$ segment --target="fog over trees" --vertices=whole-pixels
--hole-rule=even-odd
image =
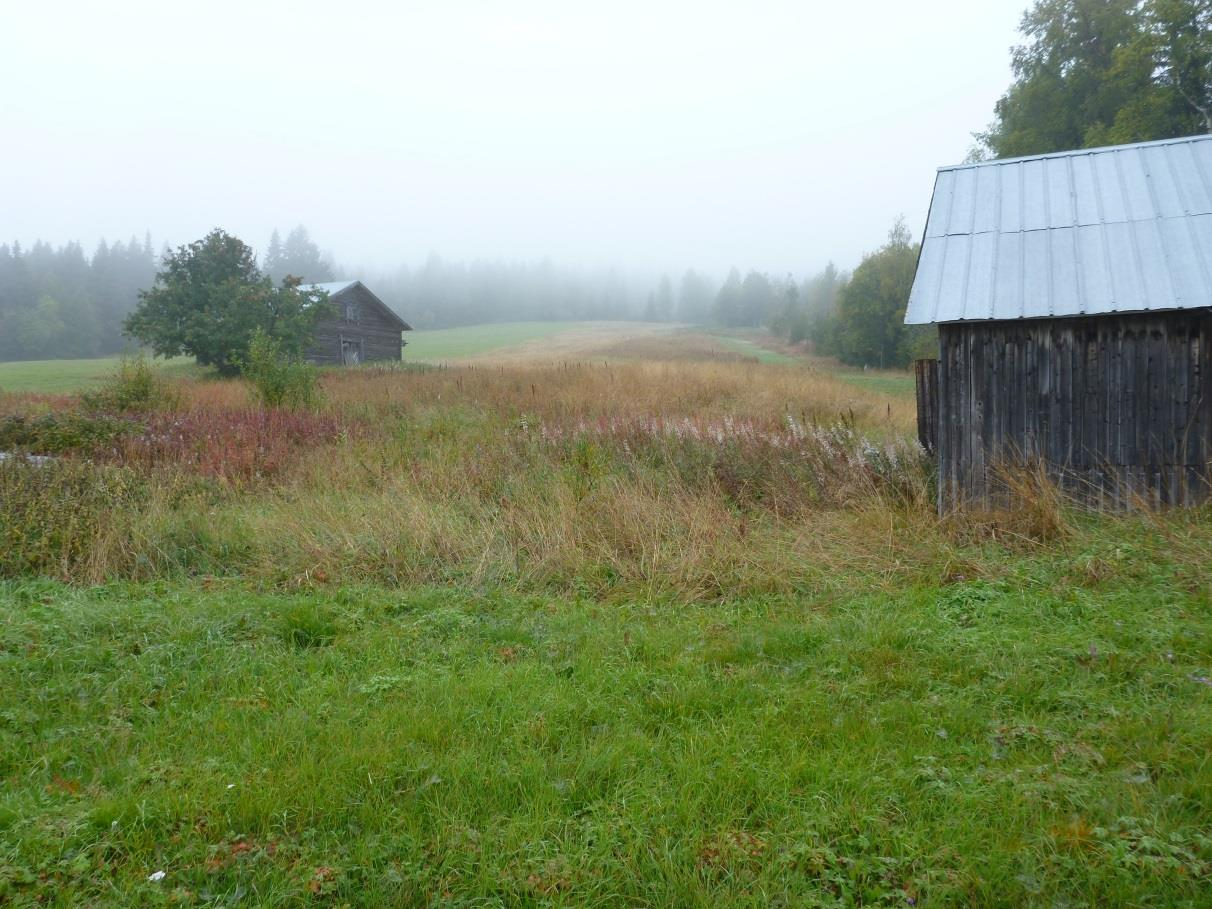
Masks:
[[[127,242],[101,242],[89,256],[76,241],[56,247],[40,240],[26,250],[18,243],[0,244],[0,359],[22,359],[88,357],[117,352],[130,344],[123,336],[122,320],[135,307],[140,289],[151,287],[158,261],[149,234],[141,241],[133,237]]]
[[[290,275],[310,284],[357,277],[418,330],[520,320],[640,320],[714,325],[738,330],[767,329],[806,350],[863,365],[902,366],[929,348],[924,332],[907,330],[902,322],[917,259],[918,241],[903,220],[898,220],[885,243],[853,262],[811,270],[833,254],[829,249],[802,249],[803,272],[774,274],[725,261],[716,263],[717,271],[572,265],[554,258],[447,258],[437,254],[421,259],[362,268],[323,249],[304,225],[273,230],[269,237],[238,237],[259,250],[256,266],[275,285]],[[1029,155],[1085,146],[1169,138],[1212,130],[1212,0],[1038,0],[1022,14],[1019,45],[1011,50],[1012,82],[994,106],[994,118],[970,153],[975,158]],[[0,245],[0,359],[83,357],[115,353],[130,345],[121,328],[161,264],[149,234],[141,240],[102,242],[91,252],[63,237]],[[837,168],[812,176],[823,184],[872,179],[871,171],[851,174]],[[568,230],[584,220],[579,212],[551,224],[551,230]],[[843,219],[828,211],[813,212],[810,221],[831,226]],[[627,209],[628,224],[640,229],[646,213]],[[678,232],[668,232],[668,248],[677,250]],[[762,211],[768,216],[781,207],[772,204]]]

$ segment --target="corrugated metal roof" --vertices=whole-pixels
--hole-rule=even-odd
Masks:
[[[905,322],[915,324],[968,320],[1032,318],[1212,306],[1212,135],[946,167],[939,170]]]

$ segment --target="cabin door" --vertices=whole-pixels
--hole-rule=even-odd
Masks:
[[[354,366],[363,362],[363,354],[362,341],[359,339],[351,339],[341,338],[341,345],[342,363],[346,366]]]

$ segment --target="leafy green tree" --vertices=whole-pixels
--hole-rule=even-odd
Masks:
[[[332,312],[324,293],[300,289],[298,279],[285,279],[278,288],[258,270],[252,249],[237,238],[217,229],[202,238],[167,255],[151,289],[141,293],[138,307],[125,321],[126,332],[151,347],[160,356],[188,355],[228,376],[236,373],[247,356],[249,342],[257,328],[275,340],[286,356],[301,356],[312,338],[317,321]]]
[[[929,327],[906,327],[903,322],[916,268],[918,249],[901,217],[894,225],[884,246],[864,258],[838,296],[838,354],[847,363],[888,368],[906,366],[922,346],[924,336],[929,335]]]
[[[1198,119],[1206,132],[1212,133],[1212,0],[1148,0],[1143,7],[1143,24],[1154,67],[1154,82],[1176,94]]]
[[[1011,157],[1110,144],[1175,137],[1212,130],[1212,0],[1038,0],[1025,14],[1019,29],[1027,41],[1012,51],[1014,82],[995,107],[995,122],[986,133],[978,134],[984,156]]]

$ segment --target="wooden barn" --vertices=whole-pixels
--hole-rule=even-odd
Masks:
[[[1212,431],[1212,135],[946,167],[939,170],[905,322],[938,325],[939,359],[918,362],[919,435],[938,462],[940,512],[960,504],[989,505],[1000,501],[1005,466],[1041,464],[1066,493],[1098,508],[1192,504],[1207,498]]]
[[[318,365],[351,365],[380,361],[401,361],[404,343],[401,332],[412,330],[410,326],[358,280],[309,285],[309,289],[326,291],[336,312],[336,317],[324,320],[317,325],[314,341],[306,356],[307,360]]]

